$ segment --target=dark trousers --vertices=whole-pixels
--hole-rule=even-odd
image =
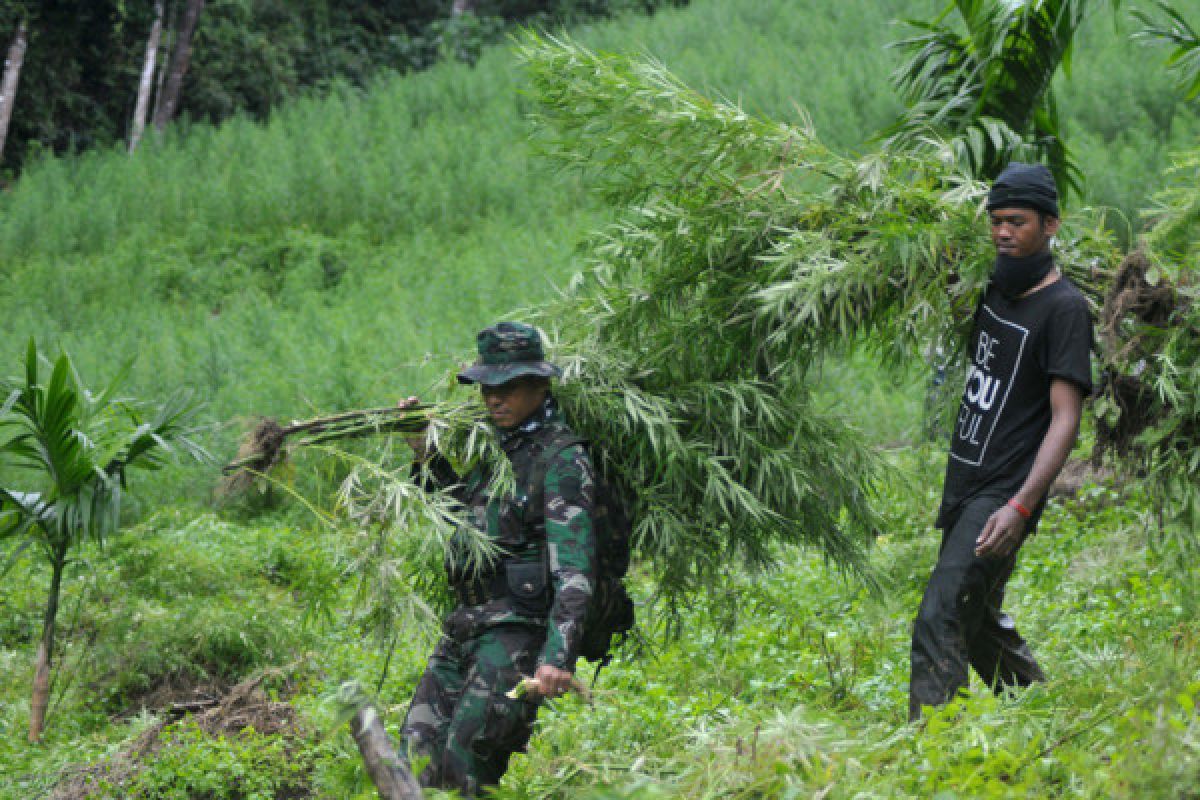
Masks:
[[[982,496],[970,499],[944,529],[938,561],[930,577],[912,631],[909,720],[919,719],[921,706],[940,706],[950,701],[969,682],[968,665],[997,693],[1008,687],[1028,685],[1045,679],[1027,644],[1018,633],[1012,618],[1002,611],[1005,587],[1016,563],[1016,551],[1003,558],[979,558],[974,553],[977,538],[990,515],[1006,502],[1007,496]],[[1030,533],[1036,524],[1036,518],[1030,522]]]

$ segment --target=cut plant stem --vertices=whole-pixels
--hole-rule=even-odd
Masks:
[[[506,694],[507,699],[518,699],[530,692],[542,694],[540,682],[535,678],[528,677],[523,679]],[[591,704],[593,700],[591,690],[584,684],[576,678],[572,677],[569,684],[569,690],[578,694],[586,703]]]
[[[284,444],[301,447],[373,435],[395,433],[422,434],[436,420],[450,422],[466,418],[477,419],[481,412],[472,405],[460,403],[385,407],[348,411],[328,416],[293,422],[285,427],[272,418],[263,418],[242,439],[235,458],[221,469],[225,477],[220,490],[221,495],[235,495],[250,487],[255,477],[269,471],[285,457]]]

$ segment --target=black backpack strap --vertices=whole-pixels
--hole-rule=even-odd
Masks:
[[[540,449],[534,459],[529,475],[529,496],[531,505],[535,499],[539,505],[538,512],[543,519],[544,524],[545,481],[551,459],[569,447],[588,441],[568,430],[564,429],[555,432],[543,442],[539,442]],[[551,587],[550,568],[547,543],[544,536],[537,542],[544,568],[547,587]]]
[[[544,503],[544,484],[550,460],[569,447],[581,444],[586,444],[587,439],[579,436],[568,430],[563,430],[557,432],[544,443],[534,462],[530,475],[530,489],[536,492],[539,499]]]

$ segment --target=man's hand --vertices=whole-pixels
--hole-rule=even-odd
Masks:
[[[406,442],[412,450],[416,461],[422,462],[428,457],[428,450],[426,437],[423,433],[419,435],[409,435],[404,437]],[[397,403],[397,407],[403,409],[414,407],[420,404],[418,396],[410,396]]]
[[[544,664],[538,667],[533,678],[535,685],[534,690],[544,698],[555,698],[565,693],[571,688],[573,676],[571,672],[557,668],[553,666]]]
[[[1027,520],[1013,508],[1006,503],[990,516],[976,541],[975,556],[1001,558],[1010,554],[1021,543]]]

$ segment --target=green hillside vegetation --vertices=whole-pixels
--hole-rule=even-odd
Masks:
[[[262,121],[283,104],[309,92],[323,90],[340,81],[361,87],[379,73],[409,74],[443,61],[475,62],[485,44],[500,41],[518,26],[575,24],[634,13],[653,14],[660,5],[680,6],[687,0],[487,0],[405,0],[396,3],[371,0],[211,0],[189,3],[152,0],[0,0],[0,39],[6,47],[23,39],[25,45],[11,125],[1,145],[0,180],[7,184],[27,163],[46,153],[68,154],[123,142],[135,148],[140,137],[135,107],[140,97],[152,131],[188,121],[218,123],[240,113]],[[140,77],[149,66],[152,90],[140,96]],[[190,54],[181,71],[172,69],[185,46]],[[180,76],[177,92],[165,78],[172,72]],[[151,62],[146,49],[157,39]]]
[[[90,383],[101,384],[132,357],[128,391],[152,399],[189,387],[205,400],[210,450],[231,456],[241,417],[262,414],[290,418],[424,394],[465,354],[480,326],[551,297],[584,263],[577,244],[612,214],[584,182],[530,152],[524,79],[507,47],[488,48],[474,68],[448,62],[422,73],[343,87],[284,106],[262,124],[238,117],[217,128],[197,125],[142,147],[133,159],[117,150],[34,163],[0,199],[0,371],[16,372],[29,337],[69,351]],[[1200,784],[1200,638],[1193,596],[1164,563],[1144,522],[1151,512],[1136,486],[1092,487],[1052,504],[1010,587],[1010,603],[1052,680],[1013,699],[977,693],[918,729],[904,724],[909,626],[937,546],[931,522],[942,463],[940,446],[919,441],[924,369],[901,365],[882,378],[861,352],[826,368],[828,401],[859,421],[867,440],[894,448],[895,477],[882,488],[887,526],[871,557],[885,589],[875,596],[803,552],[787,552],[778,572],[729,577],[737,619],[701,600],[685,613],[681,639],[653,628],[601,675],[594,708],[567,699],[543,716],[528,757],[517,758],[500,797],[891,797],[1179,797]],[[101,549],[82,549],[64,584],[58,672],[44,746],[25,744],[32,662],[47,577],[25,556],[0,577],[0,798],[30,798],[90,785],[99,797],[373,797],[350,738],[337,728],[329,693],[346,678],[376,688],[394,734],[432,638],[428,629],[383,642],[348,572],[365,535],[325,525],[285,496],[271,514],[212,508],[213,468],[181,467],[142,481],[130,528]],[[688,8],[585,27],[574,33],[592,48],[650,53],[688,83],[771,119],[810,117],[823,142],[858,152],[901,110],[887,79],[899,56],[884,45],[905,33],[892,19],[930,16],[942,3],[694,0]],[[1196,143],[1200,114],[1182,101],[1157,52],[1129,44],[1130,22],[1104,10],[1088,21],[1077,43],[1072,75],[1058,87],[1068,138],[1087,178],[1086,204],[1114,206],[1118,236],[1134,229],[1175,148]],[[337,468],[311,457],[288,477],[321,508],[332,507]],[[259,681],[223,707],[209,701],[248,677]]]

